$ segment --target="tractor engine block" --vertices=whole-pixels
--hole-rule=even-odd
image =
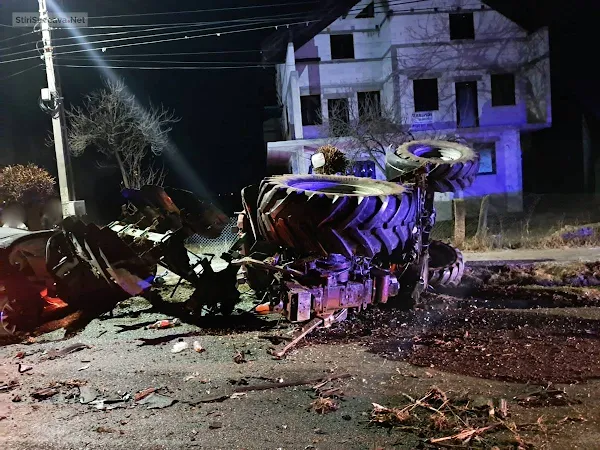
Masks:
[[[338,254],[332,254],[324,259],[305,259],[294,262],[289,267],[303,273],[304,277],[294,277],[296,280],[282,281],[279,300],[279,307],[290,322],[304,322],[316,316],[326,318],[335,312],[344,309],[354,309],[361,310],[372,304],[386,303],[388,298],[398,294],[399,286],[397,279],[388,272],[374,267],[369,258],[355,257],[350,259]]]

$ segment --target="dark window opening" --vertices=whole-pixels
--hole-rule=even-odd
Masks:
[[[470,128],[479,126],[477,90],[477,85],[476,81],[471,81],[467,82],[458,82],[455,84],[456,98],[457,122],[457,126],[463,128]]]
[[[496,173],[496,148],[495,143],[475,143],[474,148],[480,157],[479,169],[478,173],[479,175],[494,174]]]
[[[380,91],[370,91],[368,92],[358,92],[358,107],[359,119],[366,119],[380,117],[381,115],[381,110]]]
[[[349,102],[348,98],[342,98],[338,99],[328,99],[328,107],[330,131],[330,135],[337,137],[347,135],[350,120],[349,107]]]
[[[415,112],[439,110],[438,83],[436,78],[431,79],[427,79],[413,80],[414,100],[414,106]]]
[[[302,125],[306,126],[309,125],[317,125],[322,123],[321,108],[321,95],[308,95],[306,96],[300,96],[301,102]]]
[[[450,31],[450,40],[471,39],[475,39],[475,34],[473,13],[452,13],[449,15]]]
[[[375,4],[376,3],[372,2],[362,10],[356,17],[357,18],[374,18],[375,16]]]
[[[340,34],[336,35],[330,35],[331,53],[331,57],[333,60],[338,59],[354,59],[354,43],[352,34]]]
[[[500,106],[515,105],[516,103],[515,88],[515,78],[514,74],[493,74],[491,77],[492,101],[492,106]]]

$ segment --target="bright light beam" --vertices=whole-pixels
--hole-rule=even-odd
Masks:
[[[219,206],[214,197],[208,190],[192,168],[190,164],[169,138],[168,147],[162,154],[165,158],[169,167],[175,170],[176,174],[183,179],[193,192],[200,196],[205,198]],[[115,81],[121,78],[110,68],[105,67],[106,63],[101,56],[97,54],[97,50],[81,34],[77,28],[71,24],[67,24],[68,31],[75,40],[90,53],[90,58],[105,78]],[[64,12],[54,0],[48,0],[49,7],[56,12],[59,16],[63,16]],[[135,99],[136,106],[145,109],[139,102],[135,96],[131,96]],[[126,93],[131,95],[129,89],[125,86]]]

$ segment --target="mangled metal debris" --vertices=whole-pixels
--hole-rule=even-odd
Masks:
[[[394,302],[410,308],[429,285],[457,285],[462,275],[462,256],[451,247],[431,241],[429,236],[435,220],[434,193],[461,190],[472,184],[479,162],[477,154],[463,145],[442,141],[415,141],[404,145],[387,157],[388,181],[333,175],[287,175],[265,179],[260,185],[247,187],[242,192],[243,211],[238,220],[240,231],[236,243],[221,256],[228,264],[224,270],[214,271],[209,258],[192,254],[184,246],[184,241],[195,233],[211,239],[219,237],[228,221],[227,217],[213,205],[201,201],[189,192],[146,186],[139,190],[127,189],[122,192],[129,205],[123,220],[101,227],[68,217],[59,230],[32,233],[16,232],[0,237],[0,320],[4,334],[40,334],[64,327],[69,332],[78,331],[100,314],[111,311],[120,302],[132,296],[148,296],[156,280],[159,265],[190,283],[195,290],[185,305],[190,315],[231,314],[241,299],[237,286],[240,271],[245,281],[264,303],[257,307],[257,313],[280,313],[293,323],[308,324],[284,348],[274,351],[275,357],[282,357],[307,334],[319,326],[328,327],[345,317],[349,309],[361,311],[371,305]],[[165,328],[178,325],[178,321],[160,321],[150,327]],[[429,248],[436,253],[430,268]]]

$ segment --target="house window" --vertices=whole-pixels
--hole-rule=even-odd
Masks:
[[[452,13],[449,15],[450,33],[450,40],[472,39],[476,38],[475,37],[474,22],[473,13]]]
[[[438,83],[436,78],[428,79],[413,80],[414,100],[414,106],[415,112],[439,110],[438,89]]]
[[[301,105],[302,123],[304,126],[311,125],[317,125],[322,123],[321,106],[321,95],[307,95],[300,97],[301,101]]]
[[[503,106],[514,105],[516,104],[515,91],[515,75],[510,73],[508,74],[495,74],[491,75],[492,102],[492,106]]]
[[[478,172],[479,175],[494,174],[496,173],[496,147],[494,142],[489,143],[478,143],[474,144],[474,148],[480,157],[479,171]]]
[[[341,59],[354,59],[354,45],[353,34],[336,34],[330,36],[331,52],[331,56],[332,60]]]
[[[375,16],[375,5],[374,1],[373,1],[360,12],[356,17],[357,18],[374,18]]]
[[[330,134],[337,137],[347,135],[348,133],[348,127],[350,122],[349,105],[349,98],[340,98],[338,99],[329,99],[328,104],[329,120]]]
[[[358,98],[358,107],[359,119],[366,119],[373,118],[381,116],[381,112],[380,91],[370,91],[368,92],[360,92],[357,94]]]

